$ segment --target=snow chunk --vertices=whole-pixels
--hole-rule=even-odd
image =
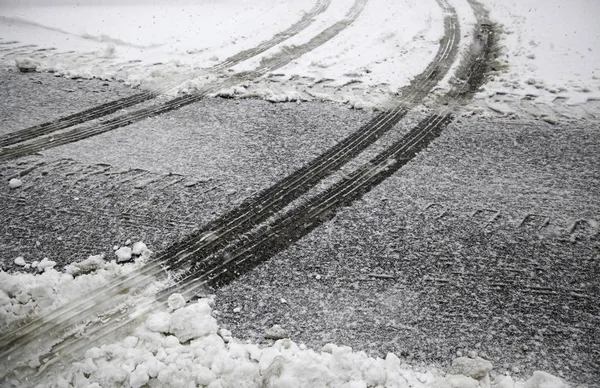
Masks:
[[[14,179],[10,179],[9,183],[9,187],[10,189],[14,189],[22,186],[24,182],[19,179],[13,178]]]
[[[28,58],[19,58],[15,59],[15,63],[18,69],[22,72],[34,72],[36,71],[39,64],[34,60],[31,58],[26,57]]]
[[[167,333],[169,332],[171,321],[171,315],[166,312],[160,312],[149,315],[146,321],[146,328],[152,332]]]
[[[101,254],[99,255],[94,255],[90,256],[86,259],[80,262],[76,262],[65,267],[65,272],[75,277],[80,275],[85,274],[91,273],[103,268],[106,263],[104,260],[105,255]]]
[[[493,386],[495,388],[514,388],[514,381],[511,376],[501,376],[495,383]]]
[[[140,241],[135,243],[134,242],[132,249],[132,253],[135,255],[140,255],[144,253],[145,252],[149,251],[145,243],[144,243]]]
[[[493,368],[492,363],[480,357],[472,358],[464,357],[460,357],[453,360],[451,370],[453,374],[462,375],[470,377],[477,380],[484,378]]]
[[[138,337],[132,336],[127,336],[123,341],[123,346],[127,348],[134,348],[137,344],[139,341]]]
[[[210,334],[216,334],[218,330],[218,326],[216,321],[211,315],[211,308],[208,300],[201,299],[196,303],[180,309],[174,312],[171,317],[170,332],[176,336],[182,344],[189,340],[204,337]]]
[[[38,263],[37,267],[38,271],[43,272],[53,268],[57,263],[54,261],[49,260],[48,258],[44,258],[41,262]]]
[[[568,385],[561,379],[546,372],[540,371],[535,371],[530,379],[525,382],[524,388],[568,388]]]
[[[462,375],[448,375],[443,379],[436,383],[435,387],[438,388],[479,388],[480,386],[478,381],[470,377]]]
[[[115,251],[115,255],[117,256],[117,262],[123,262],[131,260],[132,256],[132,249],[128,247],[121,247]]]
[[[173,293],[175,294],[170,295],[167,301],[168,307],[171,312],[179,309],[185,306],[186,302],[184,298],[181,294],[177,293]]]
[[[25,266],[26,264],[26,263],[23,257],[20,256],[14,259],[14,263],[19,266]]]
[[[139,388],[143,386],[148,383],[150,379],[148,367],[144,364],[139,364],[136,368],[131,374],[130,379],[130,384],[132,388]]]
[[[282,339],[289,338],[289,335],[287,331],[283,329],[280,325],[275,325],[269,329],[265,332],[264,337],[266,339],[278,340]]]

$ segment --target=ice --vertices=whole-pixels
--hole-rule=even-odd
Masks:
[[[22,186],[23,185],[23,181],[20,181],[22,180],[15,178],[11,178],[9,182],[9,187],[10,189],[14,189]]]
[[[467,376],[477,380],[482,379],[493,369],[492,363],[480,357],[473,358],[465,357],[460,357],[453,360],[451,369],[452,373]]]
[[[72,276],[76,276],[93,272],[103,267],[106,263],[104,260],[105,254],[101,254],[99,255],[91,255],[86,259],[80,262],[76,262],[65,267],[65,272],[72,275]]]
[[[121,247],[115,251],[115,255],[117,256],[117,262],[124,262],[128,261],[132,259],[132,249],[129,247]]]

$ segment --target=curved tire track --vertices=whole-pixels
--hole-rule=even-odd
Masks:
[[[287,248],[319,226],[333,218],[339,209],[350,205],[412,160],[415,156],[441,134],[443,130],[453,119],[451,107],[427,117],[400,139],[352,174],[302,205],[281,216],[271,223],[254,230],[243,240],[223,251],[206,258],[202,258],[177,286],[163,291],[159,297],[163,298],[174,292],[192,293],[205,285],[215,288],[227,283]],[[485,47],[484,54],[474,60],[470,65],[470,73],[464,86],[455,88],[448,93],[460,102],[466,102],[482,83],[484,75],[484,67],[489,57],[493,36],[492,32],[484,25],[481,31],[481,44]]]
[[[226,241],[225,234],[216,235],[209,228],[166,251],[144,269],[142,276],[153,275],[160,271],[162,262],[174,254],[177,259],[168,266],[175,268],[182,264],[190,265],[190,259],[209,260],[187,272],[186,277],[176,289],[182,291],[194,289],[205,283],[219,285],[237,276],[242,265],[247,269],[257,264],[256,253],[264,252],[265,248],[272,247],[268,254],[273,254],[297,240],[332,216],[337,208],[354,200],[398,169],[437,136],[450,119],[449,113],[431,117],[409,132],[406,136],[352,176],[344,180],[323,194],[311,200],[307,206],[302,206],[278,219],[274,223],[249,234],[252,240],[234,244],[222,255],[209,256],[204,253],[221,248]],[[4,351],[1,358],[8,356],[23,343],[31,342],[40,336],[34,330],[43,326],[47,330],[61,330],[81,319],[77,316],[79,312],[89,315],[95,311],[96,304],[124,286],[133,286],[129,277],[111,286],[100,295],[93,295],[77,305],[59,309],[40,320],[30,324],[2,339]],[[264,220],[273,214],[274,208],[288,203],[301,192],[311,185],[311,180],[300,179],[294,174],[278,184],[276,189],[269,189],[261,197],[267,200],[260,217]],[[230,238],[242,235],[241,229],[249,230],[257,225],[258,221],[248,217],[250,211],[257,211],[250,203],[248,211],[231,212],[223,221],[230,229]],[[379,126],[374,135],[365,137],[371,140],[378,130],[389,130],[406,112],[405,103],[414,103],[418,95],[410,97],[385,117],[378,117],[370,123],[371,127]],[[332,151],[326,154],[337,154],[340,160],[351,158],[354,152],[364,149],[369,140],[354,139],[352,143],[358,141],[356,148]],[[65,342],[53,349],[52,354],[70,352],[83,345],[74,340]],[[315,178],[334,170],[337,163],[323,157],[325,165],[315,171]],[[96,325],[88,334],[96,339],[105,335],[106,326]],[[146,311],[161,302],[148,301],[136,306],[136,311]],[[146,279],[136,274],[133,278],[137,286],[143,286]],[[117,323],[110,329],[117,329],[134,319],[134,317]],[[424,80],[431,80],[431,74]],[[287,190],[281,195],[281,189]]]
[[[144,92],[105,103],[89,109],[48,122],[29,127],[0,137],[0,147],[5,147],[36,138],[50,133],[109,115],[118,111],[144,102],[155,98],[162,93],[158,92]],[[213,74],[227,69],[264,52],[301,32],[313,23],[316,17],[327,10],[332,0],[318,0],[314,7],[305,14],[302,18],[287,29],[277,34],[271,39],[261,43],[257,46],[234,55],[207,70]],[[162,89],[163,93],[174,85]]]
[[[178,97],[156,106],[141,109],[109,120],[103,121],[97,125],[92,125],[57,133],[51,137],[37,138],[27,143],[5,148],[0,151],[0,162],[13,159],[38,152],[61,145],[67,144],[119,128],[147,118],[175,110],[201,100],[206,96],[219,90],[235,86],[245,81],[249,81],[265,75],[270,72],[278,69],[330,40],[357,19],[369,0],[355,0],[354,4],[343,20],[323,31],[310,41],[302,45],[286,48],[253,71],[237,74],[223,81],[210,83],[197,92],[193,94]]]
[[[183,278],[178,279],[178,285],[161,291],[156,300],[146,300],[135,306],[137,315],[111,325],[110,330],[117,330],[138,320],[140,311],[147,313],[164,305],[167,298],[172,292],[178,292],[188,295],[193,295],[205,290],[207,286],[215,288],[227,283],[291,245],[334,216],[337,210],[352,203],[397,171],[434,140],[452,120],[452,108],[447,108],[438,113],[431,115],[422,121],[401,139],[393,144],[349,177],[339,182],[323,193],[311,199],[305,204],[280,217],[273,222],[248,234],[246,239],[240,240],[229,248],[205,259]],[[493,35],[483,26],[482,43],[486,47],[485,54],[469,62],[470,70],[466,84],[447,93],[460,102],[465,102],[476,90],[483,79],[483,68],[487,61],[491,42]],[[107,326],[96,325],[89,334],[93,341],[97,341],[107,335]],[[57,352],[69,352],[77,350],[85,345],[80,343],[59,345]]]

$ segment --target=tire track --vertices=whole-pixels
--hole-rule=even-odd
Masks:
[[[155,275],[162,271],[161,267],[171,255],[176,259],[168,263],[168,268],[177,269],[190,265],[190,259],[206,258],[205,252],[213,253],[228,242],[226,236],[232,239],[251,229],[275,213],[274,209],[279,206],[279,210],[308,190],[321,175],[331,173],[342,160],[348,160],[372,142],[378,131],[385,131],[392,127],[406,112],[406,104],[415,103],[424,86],[441,77],[440,73],[434,65],[428,76],[420,77],[419,88],[388,115],[378,117],[371,122],[369,127],[377,129],[372,133],[361,139],[361,134],[351,136],[352,140],[344,141],[345,148],[331,150],[322,157],[319,168],[314,171],[307,169],[286,179],[259,197],[264,201],[261,210],[256,207],[257,201],[250,202],[241,210],[228,214],[221,222],[229,229],[220,230],[218,234],[208,226],[205,230],[168,249],[139,273],[116,282],[99,294],[93,295],[75,305],[59,309],[40,320],[29,324],[2,339],[4,351],[0,357],[4,358],[23,345],[39,338],[36,329],[44,326],[45,332],[54,331],[61,331],[80,320],[79,313],[91,316],[96,310],[97,304],[101,303],[108,295],[115,295],[124,287],[142,287],[150,281],[149,275]],[[250,248],[246,245],[233,244],[238,248],[228,249],[237,256],[229,256],[214,269],[203,273],[201,283],[223,281],[222,275],[235,265],[243,264]],[[287,217],[278,230],[289,232],[294,231],[300,222],[306,223],[306,217],[317,218],[331,206],[328,201],[324,210],[312,209],[307,214],[304,207],[298,211],[305,218]],[[376,169],[352,179],[353,184],[360,183],[362,188],[366,183],[373,185],[372,179],[390,167],[388,159],[383,165],[377,165]],[[458,27],[454,21],[446,26],[454,26],[451,35],[456,39],[448,39],[449,44],[441,47],[443,55],[456,55],[449,47],[456,47],[459,34]],[[411,150],[416,153],[421,148],[415,148],[413,143],[426,144],[421,136],[429,136],[432,131],[414,130],[409,133]],[[198,287],[198,270],[205,268],[198,265],[192,270],[188,270],[186,280],[180,288]],[[61,343],[52,350],[52,354],[71,352],[78,345],[76,340]],[[255,235],[258,241],[250,242],[252,250],[274,242],[260,237],[267,236],[272,239],[275,234],[267,232]],[[425,128],[441,128],[440,123],[446,123],[450,116],[444,115],[426,124]],[[93,338],[104,336],[105,327],[95,326],[87,334]],[[135,306],[137,311],[142,311],[161,302],[147,301]],[[115,329],[129,322],[132,319],[120,321]],[[347,196],[358,191],[351,185]],[[258,219],[251,215],[259,212]],[[272,225],[259,230],[269,230]],[[241,256],[245,257],[243,261],[238,260]],[[332,161],[331,155],[337,155]]]
[[[404,136],[349,176],[328,189],[270,223],[257,228],[236,244],[208,257],[199,257],[200,261],[194,265],[194,270],[189,272],[174,288],[163,290],[159,298],[165,297],[174,292],[192,293],[205,285],[215,288],[227,283],[278,253],[284,250],[319,226],[333,218],[339,209],[350,205],[412,160],[415,156],[441,134],[443,130],[453,119],[452,108],[446,108],[438,113],[430,115],[413,128]],[[470,64],[468,80],[464,85],[449,92],[460,103],[466,102],[483,82],[484,68],[490,55],[493,38],[492,31],[484,24],[481,29],[480,42],[484,48],[484,52]]]
[[[100,122],[100,124],[77,128],[46,137],[36,138],[30,142],[12,147],[3,148],[0,152],[0,162],[28,155],[61,145],[68,144],[118,128],[123,127],[144,119],[175,110],[199,101],[211,93],[215,93],[219,90],[229,88],[245,81],[249,81],[265,75],[284,66],[308,52],[313,50],[331,39],[348,26],[359,16],[369,0],[355,0],[353,6],[342,21],[323,31],[310,41],[305,44],[284,49],[257,69],[253,71],[237,74],[223,81],[209,83],[196,93],[175,98],[159,105],[145,108],[111,119]]]
[[[151,100],[175,86],[173,83],[156,92],[142,92],[129,97],[114,100],[83,111],[48,122],[29,127],[0,137],[0,147],[9,146],[41,136],[111,114],[123,109]],[[301,32],[313,23],[316,17],[327,10],[332,0],[318,0],[314,7],[309,11],[297,22],[284,31],[277,34],[271,39],[263,42],[253,48],[243,51],[208,69],[212,73],[218,73],[264,52]]]
[[[264,221],[298,197],[305,193],[325,176],[330,174],[365,148],[401,119],[407,110],[406,106],[416,103],[426,95],[445,74],[454,60],[460,34],[455,18],[455,14],[451,12],[445,21],[446,34],[435,59],[421,75],[417,77],[402,93],[403,97],[400,101],[397,108],[392,111],[378,116],[367,125],[316,159],[308,165],[261,194],[255,200],[246,202],[237,210],[208,225],[202,231],[179,244],[174,245],[146,267],[141,275],[125,279],[113,285],[100,298],[112,292],[119,292],[123,285],[133,286],[133,281],[142,286],[147,280],[145,276],[160,273],[163,262],[172,255],[177,259],[169,264],[176,268],[186,263],[188,256],[201,250],[205,252],[213,252],[221,248],[238,235],[246,232],[260,222]],[[50,329],[55,329],[76,323],[80,319],[78,315],[94,310],[99,300],[93,296],[90,300],[83,301],[74,308],[64,308],[44,318],[44,322],[52,322]],[[15,340],[17,332],[2,339],[4,349],[35,338],[34,332],[41,322],[33,322],[17,331],[21,338]]]
[[[452,108],[447,108],[438,113],[431,115],[422,121],[401,139],[392,145],[350,176],[336,184],[325,192],[311,199],[304,205],[294,209],[268,225],[259,227],[231,248],[203,260],[195,265],[192,271],[188,270],[185,276],[177,279],[177,285],[163,290],[152,300],[146,299],[136,304],[135,313],[120,321],[114,319],[106,325],[96,325],[87,333],[90,342],[99,341],[110,333],[140,321],[148,313],[164,306],[169,295],[176,291],[191,296],[206,291],[206,287],[216,288],[225,284],[291,245],[334,216],[336,211],[360,198],[367,192],[397,171],[434,140],[452,120]],[[487,47],[486,54],[478,58],[472,63],[468,83],[448,93],[458,98],[459,102],[465,102],[477,88],[476,80],[483,80],[483,67],[487,61],[492,35],[484,27],[483,44]],[[77,352],[90,343],[62,343],[53,350],[54,354]],[[49,361],[48,366],[60,360],[60,355]]]

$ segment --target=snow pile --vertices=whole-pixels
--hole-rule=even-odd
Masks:
[[[126,266],[120,265],[115,261],[108,262],[104,260],[104,255],[91,256],[87,259],[65,266],[65,273],[55,270],[56,262],[44,258],[38,262],[27,263],[23,257],[18,257],[14,260],[15,264],[26,269],[34,267],[38,269],[39,274],[19,273],[13,275],[0,270],[0,327],[6,327],[23,322],[33,317],[44,315],[63,305],[68,303],[93,290],[103,287],[116,278],[127,274],[142,266],[149,256],[150,251],[146,250],[135,262]]]
[[[181,294],[172,294],[163,309],[151,314],[125,337],[108,344],[88,349],[82,359],[60,368],[49,368],[41,375],[38,387],[110,387],[114,386],[137,387],[164,387],[203,386],[213,388],[222,387],[328,387],[361,388],[365,387],[496,388],[567,388],[561,379],[543,372],[535,372],[528,381],[515,381],[511,376],[494,376],[491,363],[481,358],[460,357],[453,361],[449,374],[432,367],[416,367],[404,363],[391,352],[384,358],[373,358],[344,346],[328,344],[319,350],[309,349],[288,339],[284,329],[277,325],[266,331],[265,337],[279,339],[266,346],[241,342],[233,338],[228,330],[219,327],[212,310],[213,299],[207,298],[187,303]],[[15,321],[24,322],[28,316],[45,314],[60,305],[76,299],[92,289],[104,286],[111,279],[139,268],[141,262],[119,265],[114,261],[107,263],[100,254],[69,266],[63,274],[49,267],[38,275],[0,273],[0,322],[5,326]],[[19,374],[0,382],[4,386],[32,386],[30,380],[19,382]]]

